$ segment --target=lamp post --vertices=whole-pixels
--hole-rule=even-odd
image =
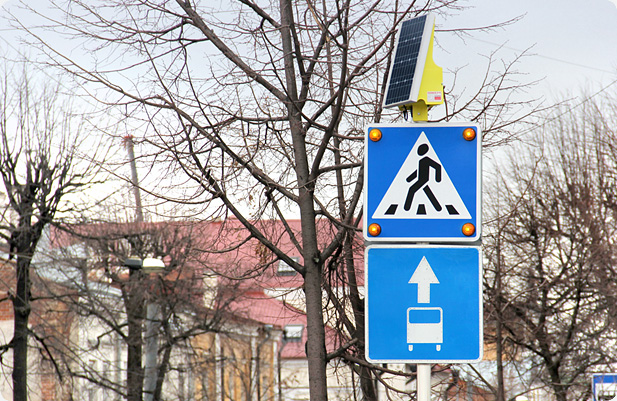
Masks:
[[[160,259],[150,258],[141,259],[137,258],[129,258],[125,260],[124,265],[129,268],[129,287],[127,293],[127,319],[128,323],[127,354],[127,401],[142,401],[142,391],[146,394],[145,401],[152,401],[156,384],[156,367],[157,345],[156,327],[153,327],[153,321],[157,313],[157,307],[149,308],[146,323],[146,331],[148,335],[146,345],[145,372],[142,366],[142,336],[143,332],[142,321],[145,303],[144,293],[139,284],[144,275],[162,271],[166,267]]]
[[[155,393],[157,381],[157,366],[158,344],[158,331],[160,323],[157,319],[160,315],[160,305],[155,302],[147,302],[145,354],[144,389],[144,401],[153,401]],[[158,274],[166,267],[160,259],[147,258],[143,260],[142,271],[147,274]]]

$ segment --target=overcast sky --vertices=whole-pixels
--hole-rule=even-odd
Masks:
[[[439,36],[451,36],[442,43],[452,48],[443,48],[435,55],[436,63],[442,57],[446,67],[457,58],[476,60],[473,56],[480,54],[486,55],[503,46],[499,54],[506,56],[516,54],[528,48],[533,56],[525,58],[518,70],[528,74],[530,78],[547,78],[537,88],[545,93],[551,92],[557,94],[567,92],[596,91],[609,86],[617,92],[617,0],[588,0],[584,2],[571,0],[473,0],[474,8],[463,11],[460,15],[436,23],[446,29],[477,26],[499,22],[520,15],[524,15],[522,20],[504,29],[486,33],[477,33],[463,43],[445,32]]]
[[[525,73],[530,80],[546,78],[537,88],[538,92],[549,97],[568,92],[577,94],[583,91],[594,92],[605,88],[617,90],[617,9],[617,0],[517,0],[469,0],[470,7],[451,17],[437,17],[437,28],[447,30],[458,28],[476,27],[496,23],[523,15],[522,20],[506,28],[487,33],[475,32],[464,41],[447,32],[437,32],[437,40],[440,47],[435,49],[435,62],[444,68],[446,86],[453,78],[447,71],[466,64],[472,66],[472,70],[482,66],[484,60],[480,55],[487,55],[501,47],[499,56],[509,60],[527,48],[532,56],[526,57],[518,67],[518,71]],[[0,20],[0,51],[10,44],[5,40],[11,36],[5,21]],[[0,0],[0,15],[4,8],[14,9],[19,0]],[[29,0],[28,4],[45,6],[46,0]]]
[[[578,95],[584,92],[589,95],[605,89],[617,94],[617,9],[616,0],[469,0],[472,7],[461,11],[458,15],[446,18],[437,16],[437,39],[439,46],[435,48],[434,61],[444,69],[444,84],[450,85],[454,75],[447,71],[467,64],[467,71],[477,71],[476,78],[480,77],[487,61],[481,55],[488,55],[500,48],[498,58],[511,59],[524,50],[529,48],[532,55],[523,59],[518,69],[529,81],[546,78],[531,89],[530,97],[546,97],[550,100],[561,99],[566,96]],[[14,11],[19,0],[0,0],[0,55],[4,55],[10,48],[19,48],[15,32],[11,31],[2,15],[6,15],[6,9]],[[465,41],[446,31],[461,28],[471,28],[499,23],[522,15],[522,20],[504,29],[488,33],[474,32]],[[42,11],[48,2],[44,0],[27,0],[28,4]],[[462,81],[461,86],[474,86],[470,82]],[[483,161],[485,167],[489,165]]]

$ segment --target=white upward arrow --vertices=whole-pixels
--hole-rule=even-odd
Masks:
[[[424,256],[423,257],[416,269],[412,275],[408,283],[418,285],[418,298],[417,296],[418,303],[430,303],[430,284],[440,284],[430,265]]]

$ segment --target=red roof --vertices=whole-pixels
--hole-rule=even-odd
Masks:
[[[277,274],[278,258],[255,238],[251,238],[248,231],[239,220],[233,218],[222,221],[206,222],[186,222],[95,224],[72,227],[73,230],[87,237],[103,237],[108,236],[120,238],[130,233],[135,234],[142,232],[157,232],[161,236],[171,237],[170,242],[176,240],[187,249],[186,253],[193,251],[193,255],[184,262],[193,266],[191,270],[200,271],[211,270],[233,280],[243,280],[246,284],[246,288],[297,288],[302,286],[303,282],[301,275],[281,275]],[[300,220],[286,220],[291,236],[280,220],[262,220],[251,222],[279,249],[289,256],[298,258],[301,265],[303,262],[301,252],[293,242],[301,243]],[[354,255],[357,285],[363,285],[364,278],[363,269],[364,248],[359,235],[359,240]],[[335,234],[335,229],[328,220],[317,220],[319,237],[319,241],[322,246],[330,242]],[[79,237],[55,230],[53,236],[52,242],[55,247],[65,247],[79,241]],[[339,281],[348,279],[346,274],[340,274]],[[335,276],[333,286],[339,286]],[[324,269],[330,271],[331,280],[333,269]]]
[[[259,291],[248,291],[232,303],[230,307],[234,314],[251,319],[283,328],[289,325],[302,325],[303,327],[301,340],[283,341],[281,354],[282,358],[306,358],[305,345],[307,338],[307,322],[306,315],[301,311],[277,299],[270,297]],[[331,352],[335,350],[336,338],[336,332],[331,328],[326,325],[326,335],[327,351]]]
[[[305,358],[306,315],[301,311],[264,293],[264,289],[289,288],[301,288],[303,281],[301,274],[285,275],[278,274],[278,258],[255,238],[250,237],[249,232],[238,219],[228,219],[224,221],[106,224],[77,226],[72,229],[87,237],[110,236],[120,238],[133,234],[157,232],[160,237],[170,238],[170,245],[176,239],[179,246],[170,246],[167,250],[183,254],[182,270],[192,272],[197,275],[210,271],[220,274],[220,283],[233,289],[239,283],[239,291],[243,291],[231,305],[231,310],[235,315],[275,326],[302,325],[304,329],[301,340],[283,342],[282,358]],[[275,246],[289,256],[300,258],[298,263],[302,264],[301,252],[294,243],[301,243],[300,220],[286,220],[287,228],[280,220],[261,220],[252,222]],[[337,266],[329,266],[327,260],[324,272],[333,287],[344,285],[349,276]],[[357,284],[363,285],[364,249],[360,234],[354,257]],[[318,220],[319,243],[323,246],[331,241],[336,231],[328,220]],[[56,247],[64,247],[79,242],[80,238],[57,231],[52,242]],[[327,351],[334,351],[337,337],[336,331],[326,325]],[[174,280],[167,275],[167,280]]]

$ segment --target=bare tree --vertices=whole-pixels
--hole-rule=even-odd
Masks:
[[[98,3],[77,1],[56,4],[65,15],[65,22],[50,21],[62,34],[89,39],[80,44],[97,59],[92,65],[61,53],[35,29],[29,30],[54,64],[73,74],[78,82],[93,85],[86,88],[113,111],[119,104],[122,115],[142,124],[143,140],[150,144],[151,154],[144,156],[162,178],[156,191],[161,200],[184,204],[193,216],[236,217],[244,226],[250,238],[260,241],[268,260],[281,259],[303,276],[308,326],[307,350],[311,400],[327,401],[326,366],[330,358],[343,357],[359,372],[366,399],[376,399],[373,367],[364,360],[363,307],[357,275],[359,267],[353,251],[359,229],[363,183],[362,146],[365,125],[382,119],[381,98],[396,29],[402,20],[430,11],[444,14],[461,7],[456,1],[434,1],[353,3],[329,1],[300,3],[289,0],[268,3],[240,0],[232,2],[178,1],[102,2]],[[509,135],[507,95],[520,86],[506,84],[511,65],[506,63],[503,72],[488,75],[483,87],[469,100],[449,111],[448,116],[464,115],[487,122],[485,135],[496,143]],[[325,288],[341,322],[341,349],[330,356],[326,354],[322,292]],[[302,260],[295,261],[261,221],[273,218],[281,220]],[[289,216],[299,217],[302,226],[299,234],[290,229]],[[349,288],[348,297],[330,289],[341,282]],[[319,232],[327,221],[328,232]]]
[[[3,219],[0,223],[0,235],[9,245],[9,257],[15,259],[16,286],[10,297],[13,304],[14,318],[14,333],[11,342],[3,346],[3,350],[13,348],[13,399],[26,400],[28,396],[27,376],[28,368],[28,343],[31,333],[28,325],[31,309],[31,262],[44,228],[55,220],[58,215],[68,212],[76,207],[71,201],[71,195],[83,190],[93,183],[98,169],[81,152],[79,146],[83,139],[85,126],[83,119],[76,118],[68,103],[64,102],[57,87],[50,86],[39,89],[26,73],[15,77],[5,72],[0,85],[0,174],[8,202],[2,214]],[[94,149],[91,158],[96,151],[96,140],[88,144]]]
[[[227,283],[224,291],[204,287],[203,269],[198,268],[203,264],[201,247],[207,246],[203,233],[191,223],[101,223],[66,226],[53,230],[50,235],[50,249],[37,260],[37,266],[53,285],[46,285],[42,292],[46,298],[60,304],[75,321],[74,332],[68,340],[53,342],[52,336],[47,336],[47,348],[52,350],[50,357],[57,367],[59,377],[79,379],[68,392],[74,396],[90,391],[130,399],[141,399],[143,391],[143,369],[140,375],[130,369],[142,369],[142,353],[138,352],[139,360],[130,363],[131,358],[135,358],[134,350],[129,352],[131,346],[142,346],[144,322],[153,328],[145,334],[150,335],[156,332],[156,378],[151,396],[153,400],[161,400],[166,376],[181,362],[184,370],[191,364],[191,340],[206,333],[217,333],[221,331],[228,304],[233,301],[233,284]],[[136,270],[130,273],[125,261],[129,256],[139,258],[156,257],[166,261],[165,270],[151,273]],[[146,316],[146,305],[158,305],[159,316]],[[124,361],[128,362],[126,369],[122,367]],[[135,332],[140,333],[140,338],[135,338]]]
[[[615,291],[611,283],[615,280],[614,260],[615,222],[616,212],[610,200],[615,198],[615,160],[611,152],[616,138],[611,128],[616,117],[597,100],[573,107],[565,106],[548,119],[541,134],[527,146],[517,150],[516,155],[499,178],[499,184],[493,188],[501,199],[491,198],[492,210],[486,245],[488,261],[486,283],[489,318],[496,328],[487,332],[493,334],[499,364],[515,363],[523,357],[532,362],[526,369],[537,377],[535,384],[541,383],[549,389],[558,401],[586,399],[589,395],[588,377],[591,372],[615,362],[615,356],[604,346],[615,339],[613,304]],[[498,382],[498,400],[505,400],[505,394],[517,390],[506,388],[501,367]]]

